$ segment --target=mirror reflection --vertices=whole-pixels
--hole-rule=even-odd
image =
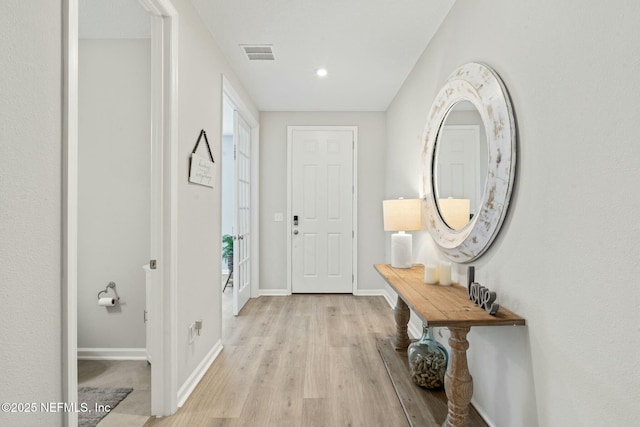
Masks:
[[[439,213],[445,223],[453,230],[462,230],[480,210],[487,172],[488,160],[487,140],[484,123],[477,109],[471,102],[462,100],[456,103],[449,111],[439,131],[434,154],[434,186],[433,190],[436,197]]]

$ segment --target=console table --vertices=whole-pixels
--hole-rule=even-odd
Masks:
[[[502,306],[494,317],[468,299],[467,288],[454,284],[450,286],[430,285],[424,284],[424,266],[416,265],[408,269],[396,269],[387,264],[376,264],[376,269],[397,294],[397,301],[394,313],[396,324],[396,333],[393,344],[397,352],[405,352],[410,342],[407,332],[407,327],[410,315],[409,306],[424,323],[431,327],[447,327],[450,332],[449,344],[451,348],[451,354],[445,378],[445,392],[448,400],[446,417],[443,427],[458,427],[467,426],[469,422],[469,405],[473,392],[472,378],[468,369],[466,352],[469,346],[467,335],[472,326],[525,325],[525,320]],[[382,350],[381,355],[385,357]]]

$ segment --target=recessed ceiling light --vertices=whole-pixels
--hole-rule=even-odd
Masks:
[[[327,76],[328,73],[326,69],[322,68],[316,70],[316,75],[319,77],[323,77]]]

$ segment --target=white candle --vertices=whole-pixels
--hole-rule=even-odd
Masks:
[[[425,264],[424,277],[424,283],[429,284],[436,284],[438,280],[438,269],[436,265],[431,264],[427,264],[426,266]]]
[[[445,286],[447,286],[451,284],[451,263],[447,262],[442,262],[441,264],[440,262],[439,280],[439,284]]]

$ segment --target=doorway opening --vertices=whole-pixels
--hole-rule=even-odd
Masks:
[[[177,12],[168,0],[118,0],[118,7],[94,0],[63,0],[63,53],[64,57],[63,106],[63,279],[63,395],[66,402],[78,402],[78,356],[85,358],[137,359],[145,366],[148,352],[154,355],[150,374],[151,414],[161,416],[171,415],[177,408],[177,381],[175,320],[177,309],[175,294],[176,272],[176,215],[177,207],[175,194],[177,162],[176,152],[177,128],[176,90],[177,60]],[[97,11],[99,24],[89,29],[104,33],[106,20],[103,15],[110,10],[119,15],[124,10],[142,6],[151,40],[142,43],[150,46],[147,57],[147,82],[149,97],[147,101],[146,136],[129,131],[118,134],[119,127],[112,124],[105,131],[95,122],[88,131],[79,129],[86,124],[85,109],[79,109],[79,80],[85,77],[78,74],[79,45],[86,43],[80,42],[80,1],[83,7]],[[79,189],[83,194],[100,193],[97,185],[103,185],[125,163],[132,163],[138,167],[127,180],[142,185],[150,195],[147,204],[145,225],[136,227],[135,235],[144,227],[147,237],[146,260],[136,260],[138,272],[129,276],[145,275],[141,266],[146,262],[150,264],[152,291],[146,296],[144,278],[137,283],[137,290],[125,285],[131,278],[112,280],[105,284],[103,279],[92,279],[100,282],[87,284],[95,288],[88,307],[80,293],[79,278],[83,273],[85,259],[79,256],[78,247],[88,243],[78,234],[84,220],[95,221],[99,215],[79,197]],[[85,347],[91,350],[79,355],[79,334],[96,338],[79,329],[86,326],[84,320],[79,321],[79,313],[86,308],[106,311],[111,320],[137,305],[144,306],[150,315],[150,333],[133,332],[150,340],[140,346],[140,339],[122,334],[127,344],[119,343],[116,350],[105,352],[103,347]],[[146,167],[134,160],[135,156],[119,152],[115,161],[99,151],[108,147],[114,139],[132,138],[137,142],[146,139]],[[85,145],[78,139],[81,132],[83,141],[102,131],[111,137],[94,148],[98,170],[82,170]],[[78,425],[78,413],[64,412],[64,424],[72,427]],[[97,255],[93,260],[109,259],[114,252],[112,248]],[[118,300],[112,304],[100,305],[97,298],[110,296]],[[111,220],[129,218],[116,210]],[[123,19],[116,17],[112,19],[120,31]],[[108,336],[118,335],[119,328],[110,328]],[[119,92],[128,84],[121,82],[116,84]],[[135,316],[143,323],[144,309]],[[141,183],[145,174],[149,184]],[[90,179],[97,180],[99,184],[91,184]],[[135,91],[141,88],[136,86],[128,89]],[[106,45],[118,44],[109,40]],[[145,197],[138,194],[130,197]],[[92,227],[93,232],[101,227]]]
[[[258,143],[258,121],[244,103],[228,80],[223,76],[222,123],[222,175],[221,182],[222,211],[221,215],[222,255],[222,313],[229,312],[236,317],[250,298],[258,296],[258,216],[258,158],[259,154]]]
[[[143,425],[151,415],[151,358],[148,349],[147,297],[148,277],[143,267],[151,258],[151,127],[151,16],[137,0],[120,0],[117,10],[95,0],[79,0],[78,69],[78,282],[77,290],[78,402],[87,402],[95,394],[123,398],[112,410],[77,414],[81,424],[100,416],[105,418],[100,422],[113,423],[126,418],[132,425]]]

